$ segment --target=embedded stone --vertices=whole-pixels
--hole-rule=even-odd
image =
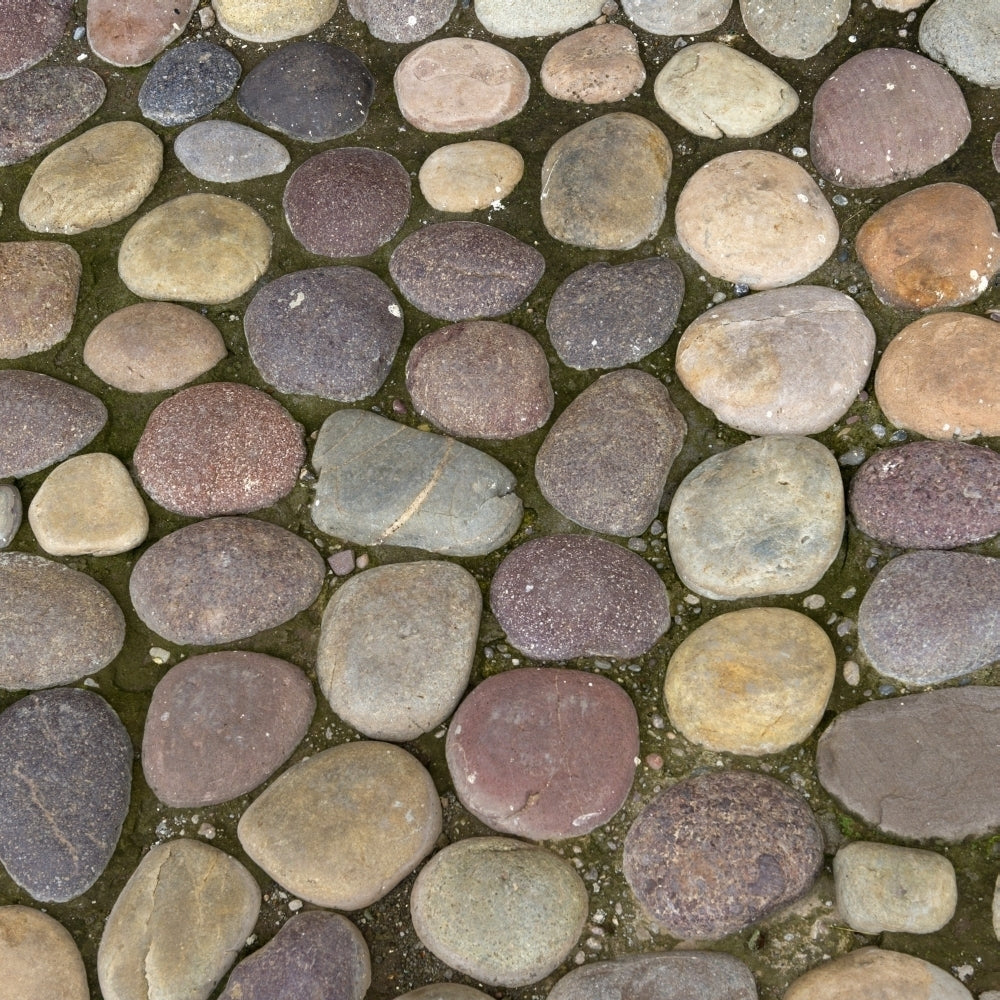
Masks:
[[[740,0],[740,11],[748,33],[762,48],[772,55],[781,58],[807,59],[815,55],[835,37],[838,29],[850,14],[850,0],[814,0],[804,4],[796,0]]]
[[[487,208],[501,201],[511,193],[523,176],[524,166],[523,156],[515,149],[503,143],[480,140],[473,140],[439,147],[428,156],[419,170],[418,179],[421,192],[431,207],[439,211],[458,212],[470,212]]]
[[[996,0],[934,0],[921,19],[918,37],[921,49],[937,62],[942,62],[953,72],[982,87],[1000,88],[1000,59],[996,44],[996,28],[1000,14],[1000,6]]]
[[[622,10],[638,27],[655,34],[664,35],[678,35],[699,34],[710,31],[723,23],[729,14],[733,0],[622,0]]]
[[[180,133],[174,141],[173,151],[185,168],[199,179],[222,183],[234,183],[283,172],[290,162],[290,155],[282,144],[270,136],[238,123],[225,121],[207,121],[193,124]]]
[[[579,28],[598,17],[603,9],[599,0],[549,0],[543,6],[528,0],[480,0],[475,8],[476,16],[488,32],[505,37],[530,37],[559,34]]]
[[[640,89],[645,81],[646,72],[639,54],[637,38],[624,25],[605,23],[584,29],[557,41],[546,54],[540,69],[540,81],[547,94],[558,99],[588,104],[622,101]]]
[[[270,0],[266,4],[255,0],[211,0],[220,25],[233,36],[254,42],[276,42],[313,32],[332,18],[338,6],[338,0]]]
[[[20,494],[16,486],[5,483],[0,485],[0,549],[6,548],[12,541],[21,525],[22,517],[22,504]]]
[[[3,981],[0,985],[0,1000],[20,1000],[24,997],[57,997],[61,1000],[90,1000],[86,970],[81,954],[69,932],[57,920],[45,913],[27,906],[7,905],[0,908],[0,963],[4,970]]]
[[[381,40],[397,43],[407,43],[421,41],[445,25],[456,7],[457,0],[348,0],[348,8],[352,16],[364,22],[373,36]]]
[[[443,982],[423,986],[399,996],[396,1000],[491,1000],[490,995],[471,987],[460,984]]]
[[[17,3],[5,3],[0,10],[0,36],[4,41],[0,54],[0,79],[8,78],[38,63],[53,51],[62,37],[73,5],[72,0],[21,0]]]
[[[139,91],[138,104],[143,116],[166,127],[185,124],[209,114],[232,94],[242,71],[239,61],[230,51],[222,46],[200,39],[171,49],[156,62],[147,75]]]
[[[104,61],[116,66],[133,67],[142,65],[151,61],[184,32],[199,0],[149,0],[141,4],[128,3],[123,0],[88,0],[86,12],[86,38],[94,54]]]

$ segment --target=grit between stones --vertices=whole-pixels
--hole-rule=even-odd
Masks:
[[[0,999],[209,1000],[391,1000],[591,1000],[622,996],[682,1000],[965,1000],[999,991],[1000,753],[1000,235],[997,231],[1000,0],[740,0],[149,0],[124,12],[120,0],[0,0],[0,970]]]

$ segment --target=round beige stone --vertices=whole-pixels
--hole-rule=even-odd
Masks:
[[[566,37],[555,43],[545,56],[540,69],[540,80],[545,91],[556,99],[591,104],[620,101],[639,90],[646,79],[646,71],[639,55],[637,39],[629,29],[622,25],[608,23],[587,28]]]
[[[520,153],[510,145],[481,139],[443,146],[431,153],[420,168],[418,180],[421,191],[428,203],[438,211],[466,213],[486,208],[501,201],[511,193],[523,176],[524,162]]]
[[[24,1000],[30,998],[57,1000],[90,1000],[85,966],[79,951],[69,932],[56,919],[30,907],[18,905],[0,906],[0,969],[4,970],[0,982],[0,1000]]]
[[[221,27],[236,37],[255,42],[275,42],[310,33],[324,24],[332,17],[338,7],[338,0],[212,0],[212,4]]]

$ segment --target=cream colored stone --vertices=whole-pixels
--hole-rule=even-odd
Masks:
[[[466,213],[482,209],[501,201],[511,193],[523,176],[524,166],[523,156],[515,149],[503,143],[481,140],[473,140],[440,147],[428,156],[419,170],[418,180],[422,194],[431,206],[438,211]]]
[[[85,966],[79,951],[69,932],[51,916],[27,906],[9,905],[0,908],[0,1000],[90,1000]]]
[[[219,23],[225,30],[239,38],[255,42],[276,42],[310,33],[324,24],[332,17],[338,6],[338,0],[211,0]]]
[[[549,95],[562,100],[591,104],[623,100],[641,88],[646,78],[646,72],[640,57],[636,36],[623,25],[608,23],[587,28],[566,37],[555,43],[545,56],[540,69],[540,79],[543,87]]]
[[[916,9],[928,1],[926,0],[872,0],[875,7],[898,12],[908,12]]]

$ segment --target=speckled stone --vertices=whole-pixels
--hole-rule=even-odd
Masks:
[[[138,5],[119,0],[87,0],[86,37],[91,49],[100,59],[115,66],[130,67],[140,66],[151,61],[184,32],[199,0],[150,0]]]
[[[199,179],[222,183],[234,183],[283,172],[290,162],[290,155],[282,144],[270,136],[238,123],[225,121],[207,121],[193,124],[178,135],[174,142],[174,153],[186,169]]]
[[[45,997],[63,1000],[90,1000],[86,970],[81,954],[69,932],[56,920],[47,914],[27,906],[7,905],[0,908],[0,965],[4,970],[3,980],[0,984],[0,1000],[21,1000],[25,997]]]
[[[721,25],[728,15],[732,5],[732,0],[622,0],[622,10],[638,27],[655,34],[666,35],[698,34],[709,31]]]
[[[347,0],[348,9],[354,17],[363,21],[372,35],[381,40],[397,43],[408,43],[423,40],[446,24],[457,4],[457,0]]]
[[[540,81],[547,94],[558,99],[588,104],[622,101],[640,89],[646,78],[646,72],[639,54],[637,38],[625,25],[607,23],[589,27],[559,40],[547,52],[540,68]]]
[[[811,0],[805,4],[798,0],[740,0],[740,11],[748,33],[767,53],[780,58],[807,59],[815,55],[834,38],[850,12],[851,0]]]
[[[239,61],[229,50],[219,45],[202,40],[197,40],[169,50],[152,67],[139,90],[138,99],[139,108],[144,117],[165,126],[186,124],[209,114],[233,93],[242,71]]]
[[[997,49],[997,25],[1000,21],[1000,3],[996,0],[935,0],[926,11],[920,22],[918,39],[921,49],[931,58],[943,63],[953,72],[982,87],[1000,88],[1000,56]]]
[[[324,25],[337,12],[338,0],[254,0],[212,0],[212,4],[221,26],[232,35],[252,42],[275,42],[310,33]]]
[[[4,41],[0,51],[0,79],[8,78],[36,64],[51,53],[62,37],[73,5],[72,0],[19,0],[15,3],[6,2],[0,9],[0,36]]]
[[[475,7],[475,13],[481,24],[491,33],[505,37],[529,37],[559,34],[579,28],[598,17],[602,10],[601,0],[550,0],[542,5],[530,0],[479,0]]]
[[[0,485],[0,550],[6,548],[12,541],[20,527],[22,519],[22,504],[20,494],[16,486],[5,483]]]
[[[418,180],[421,192],[432,208],[441,211],[465,213],[487,208],[500,202],[512,192],[523,176],[525,160],[516,149],[503,143],[481,140],[473,140],[439,147],[430,154],[419,169]]]

